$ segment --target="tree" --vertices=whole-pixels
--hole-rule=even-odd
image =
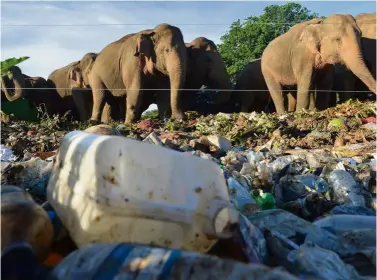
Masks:
[[[266,7],[263,14],[257,17],[253,16],[247,17],[243,23],[239,20],[232,23],[228,32],[220,38],[221,42],[218,46],[219,51],[224,59],[228,72],[234,82],[237,73],[249,62],[261,57],[263,52],[266,47],[273,39],[286,32],[295,24],[300,22],[309,20],[318,16],[318,14],[313,13],[300,4],[291,2],[284,5],[271,5]]]

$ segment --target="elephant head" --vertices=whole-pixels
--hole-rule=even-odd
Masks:
[[[320,18],[310,21],[308,25],[304,28],[299,38],[306,46],[313,56],[315,54],[315,68],[321,68],[327,64],[343,63],[348,68],[372,91],[376,94],[376,81],[369,71],[363,59],[363,56],[361,48],[361,31],[356,23],[355,18],[348,14],[344,15],[335,14],[329,16],[326,18]]]
[[[89,82],[89,75],[94,63],[96,58],[98,54],[96,53],[86,53],[80,61],[78,61],[71,63],[68,67],[68,87],[71,88],[76,88],[74,87],[83,88],[88,88],[90,87]]]
[[[98,54],[96,53],[88,53],[83,56],[79,63],[79,68],[81,71],[81,76],[80,78],[82,79],[81,83],[81,87],[85,87],[88,88],[89,86],[89,75]]]
[[[23,89],[25,88],[25,79],[20,68],[16,66],[14,66],[9,69],[8,74],[2,75],[1,78],[1,90],[5,95],[8,101],[14,101],[22,97],[24,93]]]
[[[179,28],[166,24],[161,24],[156,26],[153,30],[145,30],[136,35],[137,37],[135,48],[134,56],[140,57],[141,62],[141,66],[145,74],[154,74],[156,70],[168,76],[170,81],[171,103],[172,117],[176,119],[181,119],[184,117],[182,108],[181,95],[181,89],[184,88],[186,76],[186,61],[187,57],[186,48],[183,38],[183,36]]]
[[[188,72],[186,80],[186,88],[197,89],[204,85],[210,88],[223,89],[218,96],[215,103],[224,103],[228,101],[231,94],[232,84],[224,62],[214,42],[204,37],[198,37],[191,42],[186,44],[188,56]]]

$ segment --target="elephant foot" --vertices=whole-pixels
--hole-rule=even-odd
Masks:
[[[92,126],[101,124],[101,122],[99,121],[90,119],[89,122],[90,126],[91,124]]]
[[[184,114],[180,112],[172,114],[172,117],[171,118],[175,120],[185,120],[186,117],[185,114]]]

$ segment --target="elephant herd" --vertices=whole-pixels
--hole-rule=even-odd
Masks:
[[[237,76],[235,85],[233,86],[225,64],[214,42],[204,37],[199,37],[186,44],[179,28],[168,24],[160,24],[154,28],[127,35],[108,45],[99,53],[87,53],[81,59],[52,72],[46,80],[40,77],[25,76],[17,66],[12,67],[9,75],[1,77],[1,94],[10,102],[22,97],[38,107],[43,103],[47,114],[63,114],[69,110],[74,118],[84,121],[89,119],[95,123],[113,120],[123,120],[128,124],[140,119],[142,113],[153,103],[157,104],[160,118],[184,119],[184,111],[196,111],[202,113],[195,95],[203,85],[218,91],[210,93],[214,103],[212,111],[223,112],[240,112],[262,111],[282,113],[303,109],[324,109],[337,103],[337,92],[340,103],[352,97],[365,98],[366,94],[362,95],[354,92],[365,90],[376,93],[376,14],[367,14],[363,13],[356,16],[335,14],[324,18],[317,18],[296,24],[287,32],[277,37],[268,44],[261,57],[247,64]]]

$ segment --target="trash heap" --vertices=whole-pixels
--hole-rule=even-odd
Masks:
[[[54,129],[45,124],[25,123],[4,124],[2,128],[2,148],[1,161],[2,185],[16,185],[27,191],[48,213],[54,225],[55,235],[51,253],[61,256],[51,262],[51,255],[45,263],[50,262],[57,279],[77,279],[72,269],[79,261],[88,260],[81,267],[82,271],[97,271],[97,277],[103,276],[104,267],[114,267],[114,262],[106,263],[105,259],[120,258],[124,265],[123,270],[136,278],[136,270],[152,277],[157,270],[171,279],[208,279],[212,277],[219,279],[275,279],[375,279],[376,275],[376,103],[349,102],[321,112],[303,112],[281,116],[261,113],[219,114],[200,117],[190,111],[187,115],[188,120],[183,122],[159,121],[155,119],[143,120],[132,126],[119,125],[115,123],[87,128],[87,124],[54,122]],[[232,232],[232,237],[218,238],[206,251],[178,249],[168,242],[161,246],[152,242],[141,244],[118,243],[118,245],[92,240],[93,245],[86,247],[79,246],[70,238],[73,229],[61,222],[58,214],[47,200],[46,189],[59,165],[57,153],[63,138],[71,130],[85,130],[89,133],[106,135],[123,136],[184,154],[188,154],[207,160],[217,165],[224,179],[230,202],[240,215],[236,227],[232,223],[227,230]],[[120,178],[110,176],[105,179],[113,183]],[[204,188],[199,186],[194,190],[199,196]],[[154,200],[153,194],[148,193],[148,200]],[[167,263],[157,264],[153,258]],[[130,263],[137,256],[138,264]],[[7,230],[2,223],[2,235]],[[119,273],[120,264],[113,274]],[[109,276],[100,279],[114,279]],[[46,130],[50,135],[42,135]]]

